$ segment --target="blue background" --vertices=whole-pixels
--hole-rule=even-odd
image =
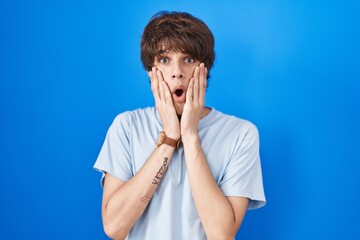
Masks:
[[[100,209],[102,189],[99,184],[100,175],[92,169],[108,128],[117,113],[154,104],[147,77],[139,59],[139,42],[143,28],[153,13],[159,10],[173,10],[188,11],[206,22],[215,35],[217,57],[207,93],[207,104],[225,112],[250,120],[258,126],[260,132],[262,163],[267,205],[262,209],[249,211],[236,239],[269,239],[274,240],[305,239],[360,239],[359,217],[360,177],[359,173],[360,95],[360,5],[358,1],[290,0],[263,1],[259,0],[187,1],[162,0],[152,1],[32,1],[6,0],[0,2],[0,167],[0,239],[107,239],[102,230]]]

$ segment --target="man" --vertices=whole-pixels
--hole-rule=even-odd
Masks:
[[[103,173],[103,189],[102,212],[104,230],[109,237],[115,239],[162,239],[166,240],[183,239],[234,239],[247,210],[260,207],[265,204],[259,154],[258,132],[255,126],[248,121],[224,114],[204,105],[208,76],[214,61],[214,39],[212,33],[202,21],[187,13],[175,12],[159,12],[152,17],[143,32],[141,43],[141,59],[150,79],[156,107],[150,107],[122,113],[117,116],[109,129],[103,146],[94,167]]]

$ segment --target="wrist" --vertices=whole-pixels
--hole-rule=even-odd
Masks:
[[[180,134],[179,132],[166,130],[164,128],[164,131],[167,137],[168,137],[175,140],[179,140],[180,138]]]
[[[155,145],[157,148],[161,146],[162,144],[166,144],[167,145],[175,148],[175,149],[179,148],[180,141],[179,139],[175,139],[168,136],[166,134],[164,131],[160,131],[157,139]]]
[[[182,141],[184,145],[194,145],[200,142],[200,140],[198,134],[182,134],[181,137]]]

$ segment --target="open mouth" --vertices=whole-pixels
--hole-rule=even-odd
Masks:
[[[184,86],[176,86],[173,90],[172,92],[173,98],[174,101],[178,103],[184,103],[186,99],[185,88]]]
[[[177,89],[175,92],[176,96],[181,97],[179,96],[183,96],[182,95],[184,92],[185,91],[181,89]]]

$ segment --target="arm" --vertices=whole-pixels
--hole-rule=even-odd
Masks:
[[[205,156],[201,148],[200,142],[197,136],[191,137],[190,136],[183,140],[186,163],[192,195],[195,203],[196,208],[208,239],[210,240],[215,239],[234,239],[237,231],[240,226],[245,215],[249,200],[247,198],[235,197],[225,197],[215,181],[208,164]]]
[[[132,227],[141,216],[157,188],[168,166],[173,154],[175,148],[164,144],[155,149],[138,172],[127,182],[120,181],[109,174],[106,174],[104,185],[102,208],[102,214],[104,229],[107,235],[114,239],[125,239]],[[157,109],[162,120],[164,130],[167,136],[173,139],[180,139],[180,130],[179,123],[168,87],[164,81],[160,72],[153,68],[149,75]]]
[[[205,156],[202,150],[198,133],[198,123],[204,109],[204,102],[206,86],[206,80],[207,70],[202,63],[200,66],[195,69],[194,76],[189,85],[187,93],[183,116],[181,120],[181,136],[184,147],[186,166],[188,173],[191,191],[195,204],[198,213],[208,239],[233,239],[244,217],[248,204],[249,199],[238,197],[225,197],[213,177]]]
[[[141,216],[158,186],[166,170],[174,151],[173,147],[164,144],[154,150],[143,166],[136,175],[127,182],[124,182],[108,174],[106,174],[104,186],[102,205],[102,214],[104,229],[108,236],[113,239],[125,239],[132,227]]]

